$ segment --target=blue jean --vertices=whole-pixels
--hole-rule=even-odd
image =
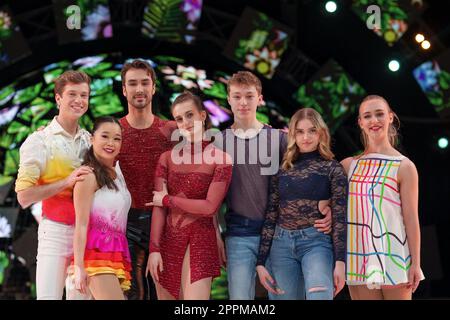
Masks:
[[[227,271],[228,283],[229,299],[234,300],[253,300],[255,296],[256,261],[259,248],[260,236],[227,236],[225,240],[227,259]]]
[[[271,300],[317,300],[332,300],[334,291],[333,273],[334,265],[333,250],[331,237],[318,231],[313,227],[297,230],[289,230],[281,228],[277,225],[275,231],[271,248],[270,253],[271,274],[279,287],[285,293],[280,295],[268,294]]]

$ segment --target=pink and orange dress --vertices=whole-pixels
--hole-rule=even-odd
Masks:
[[[104,186],[96,191],[94,197],[91,209],[87,234],[85,253],[84,258],[85,268],[89,277],[100,274],[115,274],[119,280],[122,290],[126,291],[130,288],[131,274],[130,276],[131,266],[130,257],[126,235],[126,229],[128,213],[131,205],[131,196],[128,190],[118,162],[117,161],[115,169],[117,176],[114,182],[118,188],[117,191]],[[73,257],[72,264],[69,270],[69,274],[73,274]]]

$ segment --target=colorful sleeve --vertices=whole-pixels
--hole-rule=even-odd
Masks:
[[[39,179],[45,167],[46,161],[46,147],[43,139],[39,133],[32,133],[25,141],[20,148],[20,159],[17,179],[16,182],[15,191],[18,192],[29,188],[30,187],[37,185]]]

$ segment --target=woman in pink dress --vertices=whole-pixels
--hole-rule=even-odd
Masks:
[[[131,197],[128,191],[118,161],[114,167],[115,160],[120,150],[122,138],[122,130],[118,121],[112,117],[103,117],[96,120],[93,131],[92,146],[85,155],[84,164],[93,168],[94,172],[86,175],[83,181],[77,182],[74,189],[74,202],[76,218],[74,240],[74,256],[69,272],[77,290],[83,293],[90,293],[95,300],[124,300],[123,291],[130,289],[130,273],[131,269],[129,251],[126,236],[125,236],[128,212],[131,205]]]
[[[204,132],[207,127],[207,114],[200,99],[189,92],[185,92],[177,97],[172,106],[172,113],[184,141],[161,155],[155,174],[155,190],[153,200],[149,205],[153,205],[150,251],[147,268],[156,284],[158,299],[209,299],[210,295],[212,279],[220,275],[220,262],[217,241],[217,230],[215,217],[228,189],[232,172],[231,158],[208,141],[203,140]]]

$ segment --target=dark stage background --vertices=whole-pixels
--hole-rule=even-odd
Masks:
[[[314,107],[321,112],[333,132],[333,148],[338,160],[362,150],[356,120],[358,104],[366,94],[380,94],[388,100],[402,122],[400,150],[416,164],[420,179],[419,213],[422,231],[422,266],[426,277],[415,294],[418,299],[450,298],[450,201],[449,148],[439,144],[450,136],[450,21],[445,1],[432,0],[426,1],[412,0],[335,1],[337,9],[334,13],[326,12],[326,1],[312,0],[245,1],[239,0],[216,1],[160,0],[56,0],[12,1],[0,2],[0,299],[32,299],[34,294],[37,219],[40,211],[38,206],[25,210],[19,208],[14,191],[14,181],[17,171],[19,147],[29,134],[49,121],[56,114],[51,81],[64,71],[71,68],[84,70],[94,79],[89,111],[82,121],[84,127],[91,128],[93,119],[101,115],[123,116],[126,112],[126,103],[121,93],[120,68],[127,59],[139,57],[150,60],[158,74],[157,93],[154,99],[154,112],[163,117],[170,118],[168,107],[175,94],[187,88],[200,93],[217,129],[222,129],[231,123],[231,113],[226,101],[226,79],[234,72],[244,69],[254,71],[262,80],[265,105],[258,111],[258,119],[277,128],[285,127],[291,115],[302,106]],[[214,283],[213,299],[227,299],[225,271]],[[415,39],[416,33],[422,33],[432,46],[426,50]],[[387,67],[394,58],[400,64],[399,71],[393,72]],[[377,25],[376,8],[367,13],[369,5],[376,5],[380,14]],[[349,299],[345,291],[337,298]]]

